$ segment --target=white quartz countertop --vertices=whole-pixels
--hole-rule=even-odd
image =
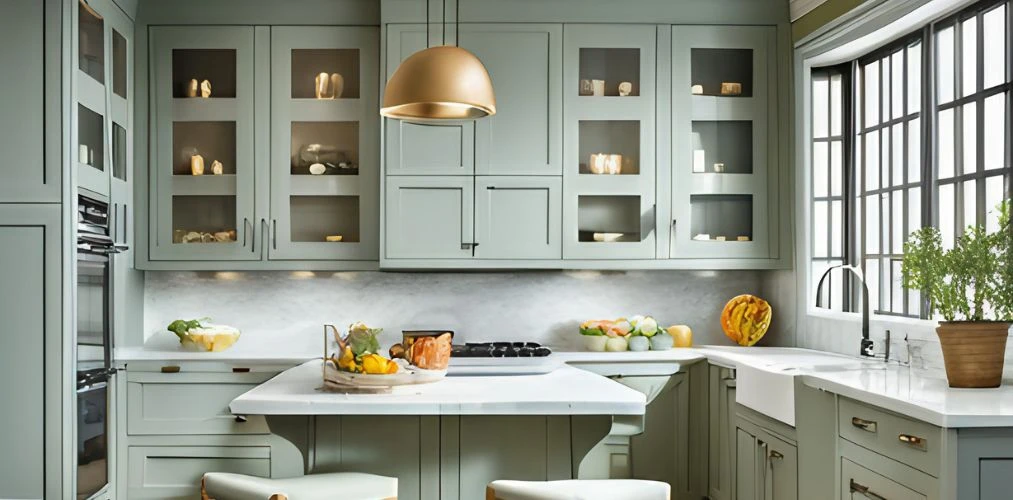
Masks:
[[[395,387],[390,394],[343,394],[320,391],[322,381],[320,360],[312,360],[284,372],[233,400],[229,407],[235,414],[272,415],[558,415],[643,415],[646,407],[646,398],[642,393],[606,378],[564,364],[550,373],[537,375],[487,376],[449,376],[437,383]]]

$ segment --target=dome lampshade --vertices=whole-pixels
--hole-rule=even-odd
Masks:
[[[380,113],[386,117],[414,121],[471,120],[496,114],[496,103],[491,79],[484,65],[475,55],[462,48],[454,46],[435,46],[416,52],[402,62],[387,83]]]

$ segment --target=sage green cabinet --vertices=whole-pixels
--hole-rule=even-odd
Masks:
[[[378,29],[371,27],[271,27],[271,89],[270,242],[267,252],[268,260],[377,260],[379,235],[379,119],[377,113],[378,76],[375,67],[378,56]],[[334,236],[341,236],[341,241],[326,241]],[[321,76],[327,80],[320,89]]]
[[[478,176],[475,181],[475,257],[485,259],[561,259],[561,179],[557,176],[524,177],[518,176]]]
[[[127,451],[127,474],[126,499],[190,499],[199,497],[199,485],[204,472],[225,472],[267,477],[271,476],[271,448],[267,446],[128,446]]]
[[[771,26],[673,26],[671,43],[672,169],[671,179],[672,225],[669,259],[776,259],[779,255],[780,219],[779,213],[778,104],[776,29]]]
[[[261,249],[256,237],[254,131],[254,28],[240,26],[189,27],[162,26],[149,29],[152,121],[150,187],[149,251],[151,260],[261,260]],[[210,97],[202,98],[199,87],[195,97],[191,85],[210,83]],[[222,163],[222,175],[213,175],[212,168],[215,161]]]
[[[565,26],[563,55],[563,100],[565,109],[563,147],[563,255],[565,259],[652,259],[656,257],[655,203],[656,189],[655,180],[656,56],[657,28],[653,25],[569,25]]]
[[[0,40],[7,49],[0,52],[0,67],[5,68],[4,91],[0,97],[0,114],[3,132],[0,136],[0,150],[5,153],[0,165],[0,200],[7,202],[59,202],[61,198],[63,135],[63,108],[64,104],[62,84],[69,76],[63,70],[63,36],[62,19],[64,4],[61,0],[11,0],[4,3],[4,14],[0,19]]]
[[[798,468],[797,449],[795,445],[752,423],[740,419],[736,429],[735,480],[736,499],[741,500],[797,500]]]
[[[864,499],[877,500],[881,499],[900,500],[926,500],[930,497],[911,489],[888,477],[860,465],[846,458],[841,458],[841,482],[840,499]]]
[[[734,489],[736,430],[734,409],[736,388],[735,369],[709,364],[708,391],[709,419],[708,436],[708,494],[711,500],[731,500],[735,498]]]
[[[473,257],[474,229],[474,178],[469,176],[390,176],[386,179],[385,202],[385,254],[388,259],[406,258],[429,259],[460,259]]]

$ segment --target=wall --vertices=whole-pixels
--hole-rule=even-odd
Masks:
[[[727,299],[742,293],[762,293],[767,273],[754,271],[661,271],[610,272],[588,271],[539,271],[535,272],[440,273],[343,272],[339,273],[279,272],[221,273],[173,272],[147,272],[145,290],[145,338],[164,330],[167,324],[177,318],[211,317],[217,322],[234,325],[244,331],[244,339],[262,335],[291,336],[293,340],[318,339],[324,322],[344,326],[358,319],[388,331],[387,343],[399,339],[399,330],[415,328],[447,328],[459,333],[458,339],[471,342],[506,340],[534,341],[566,349],[581,349],[577,326],[582,320],[651,313],[664,325],[683,323],[692,326],[697,344],[728,344],[719,326],[719,314]],[[792,345],[793,314],[778,315],[779,304],[773,300],[775,325],[763,345]]]

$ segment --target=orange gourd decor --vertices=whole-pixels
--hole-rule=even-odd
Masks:
[[[772,309],[768,302],[756,296],[745,294],[732,298],[723,309],[721,316],[721,324],[725,335],[741,346],[752,346],[758,342],[768,330],[772,315]]]

